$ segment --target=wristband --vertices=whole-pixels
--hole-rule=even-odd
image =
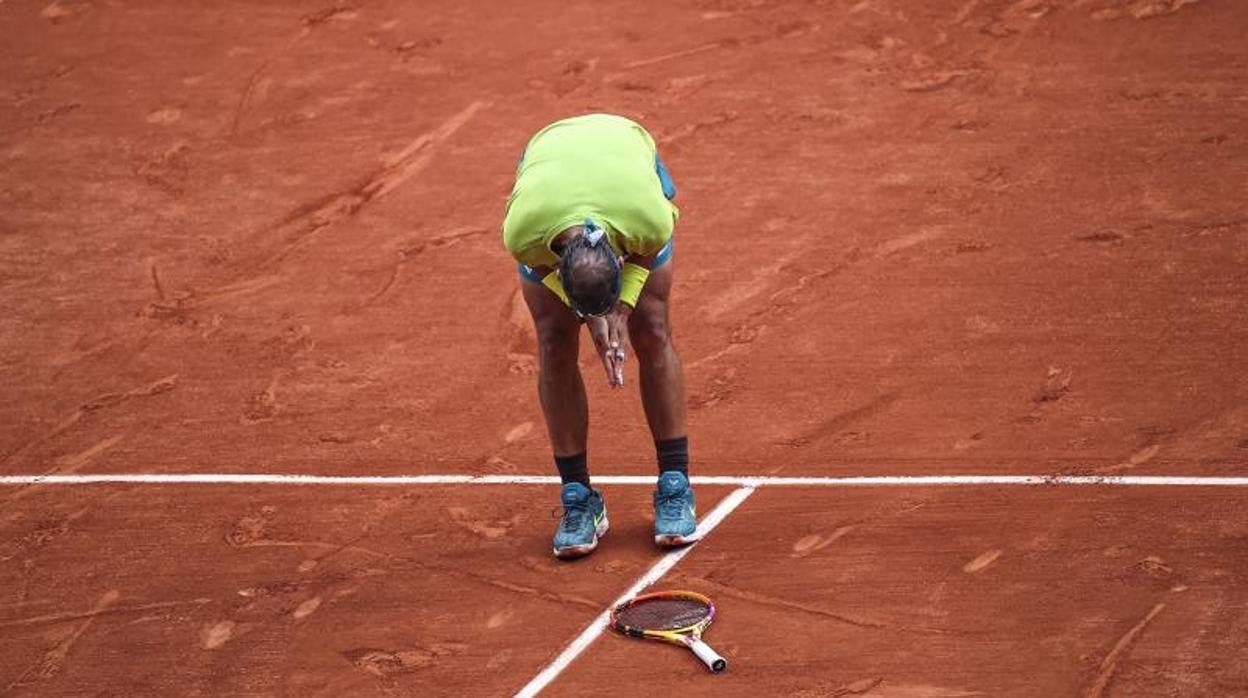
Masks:
[[[542,284],[558,297],[564,304],[570,306],[570,302],[568,297],[557,272],[551,272],[542,278]]]
[[[622,267],[621,275],[622,279],[621,286],[620,300],[630,306],[635,308],[645,283],[650,273],[649,269],[631,262],[625,262]]]

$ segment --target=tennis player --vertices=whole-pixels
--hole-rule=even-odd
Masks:
[[[535,323],[540,365],[538,391],[562,485],[562,516],[554,538],[554,555],[570,559],[591,553],[609,526],[603,496],[591,487],[587,456],[588,413],[586,392],[578,364],[580,328],[585,324],[600,356],[608,384],[621,389],[630,347],[636,352],[643,406],[656,449],[659,473],[654,498],[654,541],[662,548],[690,543],[696,530],[695,499],[688,480],[688,450],[682,366],[671,337],[668,307],[672,283],[673,227],[680,213],[672,202],[676,190],[650,134],[634,121],[608,114],[591,114],[558,121],[540,130],[527,144],[507,206],[503,226],[503,243],[518,263],[521,291]]]

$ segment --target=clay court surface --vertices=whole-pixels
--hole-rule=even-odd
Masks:
[[[554,474],[535,392],[535,338],[498,230],[516,159],[531,132],[560,117],[603,110],[636,118],[654,133],[679,188],[674,327],[687,372],[695,475],[746,477],[963,476],[1182,477],[1185,485],[1058,479],[1045,484],[766,484],[734,479],[698,486],[700,514],[737,505],[654,586],[709,593],[720,609],[707,638],[732,664],[714,677],[685,650],[603,634],[550,678],[543,696],[660,692],[694,696],[1230,696],[1248,693],[1248,480],[1248,227],[1248,6],[1231,0],[903,0],[600,2],[157,2],[9,0],[0,4],[0,387],[0,694],[74,696],[492,696],[518,693],[664,556],[651,544],[648,484],[603,484],[614,526],[594,556],[567,565],[549,555],[558,488],[508,477]],[[635,389],[610,392],[586,345],[594,474],[651,476],[654,456]],[[93,475],[490,476],[479,482],[85,482]]]

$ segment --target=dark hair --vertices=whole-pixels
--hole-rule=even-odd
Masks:
[[[613,308],[619,297],[621,283],[620,262],[602,230],[591,224],[585,225],[585,234],[574,237],[563,247],[559,267],[560,279],[574,310],[582,315],[593,316],[603,315]]]

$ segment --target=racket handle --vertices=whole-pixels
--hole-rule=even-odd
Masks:
[[[689,647],[700,660],[714,673],[719,673],[723,671],[727,668],[727,661],[706,643],[696,638],[688,638],[687,643]]]

